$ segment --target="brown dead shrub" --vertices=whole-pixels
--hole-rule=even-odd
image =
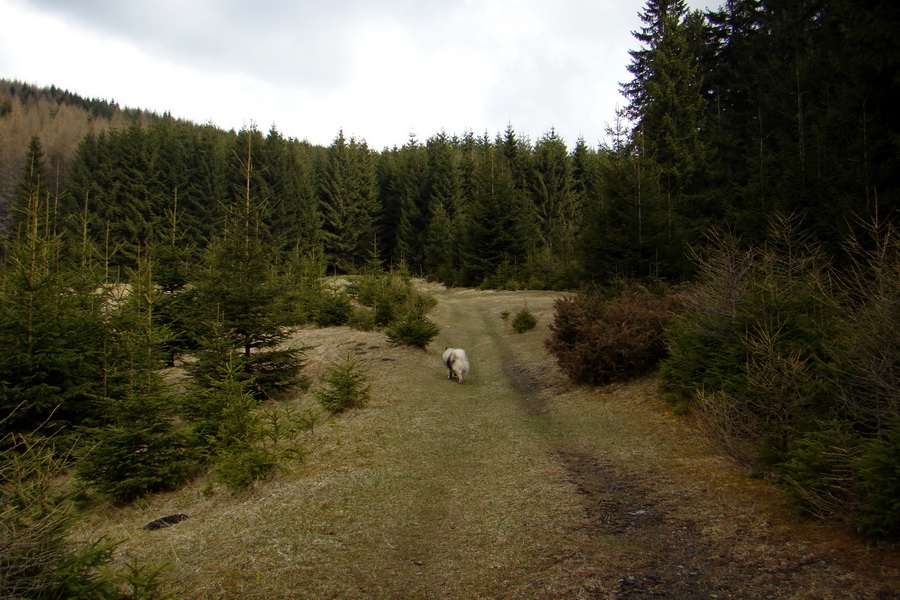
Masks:
[[[544,343],[565,373],[576,382],[595,384],[626,380],[645,373],[654,367],[666,354],[663,333],[671,314],[680,310],[682,304],[679,293],[673,288],[666,288],[660,293],[655,293],[640,285],[625,285],[620,294],[611,298],[596,290],[583,292],[573,297],[558,299],[555,304],[555,317],[550,325],[551,337]]]

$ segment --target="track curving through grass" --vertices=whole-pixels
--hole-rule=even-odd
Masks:
[[[389,346],[381,333],[338,328],[297,331],[292,343],[310,347],[307,370],[314,377],[331,359],[353,351],[368,369],[374,398],[370,405],[329,420],[295,440],[307,455],[247,494],[231,495],[208,480],[122,508],[96,503],[88,507],[81,533],[86,539],[102,534],[122,541],[119,559],[171,562],[169,591],[175,599],[451,599],[824,598],[892,598],[899,589],[897,552],[869,547],[840,527],[800,519],[779,492],[730,463],[684,422],[669,413],[653,376],[625,385],[589,388],[569,384],[542,347],[556,294],[544,292],[487,292],[430,287],[439,302],[430,317],[443,328],[427,351]],[[465,347],[473,366],[465,384],[449,380],[439,358],[445,346]],[[525,307],[539,318],[536,330],[517,335],[500,315]],[[172,512],[191,516],[174,527],[152,532],[139,529],[144,523]],[[299,411],[315,402],[307,393],[283,401]]]

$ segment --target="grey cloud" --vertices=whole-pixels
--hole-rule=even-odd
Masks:
[[[351,57],[348,39],[359,25],[356,16],[363,0],[344,0],[340,2],[317,2],[259,1],[252,3],[231,1],[137,2],[94,0],[75,2],[68,0],[29,0],[33,6],[64,15],[99,33],[127,40],[153,55],[179,62],[190,62],[218,72],[239,72],[274,83],[298,83],[323,90],[339,85],[349,68]]]
[[[630,33],[645,0],[562,0],[325,0],[133,0],[21,0],[40,10],[53,13],[95,34],[129,41],[143,52],[173,64],[189,65],[208,74],[241,75],[236,81],[261,81],[268,93],[294,98],[317,110],[316,120],[324,119],[330,106],[318,102],[354,93],[358,106],[337,101],[345,124],[362,119],[379,128],[394,118],[404,132],[415,119],[436,122],[457,132],[453,122],[477,130],[486,125],[495,133],[509,124],[535,140],[554,126],[570,145],[584,128],[599,130],[614,117],[614,106],[598,118],[593,106],[610,104],[609,97],[597,92],[597,81],[616,92],[619,80],[626,78],[627,49],[636,45]],[[396,89],[397,69],[415,70],[401,79],[415,94]],[[360,80],[377,87],[379,80],[393,87],[361,90]],[[270,96],[265,104],[271,108],[279,101]],[[418,126],[421,137],[434,133]],[[379,48],[360,46],[361,39]],[[433,83],[438,87],[430,90],[419,87]],[[414,58],[390,53],[415,53]],[[370,51],[362,61],[356,53]],[[367,126],[361,124],[359,133],[365,135]],[[456,99],[452,105],[445,102],[448,96]]]

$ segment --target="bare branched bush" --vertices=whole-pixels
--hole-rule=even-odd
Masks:
[[[743,250],[724,237],[701,265],[701,277],[687,290],[688,313],[674,321],[666,334],[671,355],[661,370],[667,385],[695,410],[704,429],[729,452],[783,483],[805,509],[816,515],[843,518],[875,536],[896,537],[900,532],[900,482],[896,467],[900,450],[900,281],[900,241],[894,228],[873,226],[871,240],[856,241],[848,247],[852,262],[840,270],[832,268],[819,249],[799,231],[797,219],[785,218],[775,220],[767,243],[761,248]]]
[[[820,431],[811,432],[798,442],[790,460],[783,466],[784,479],[790,492],[796,496],[806,511],[820,518],[842,518],[858,514],[862,501],[859,470],[856,465],[865,450],[863,440],[845,423],[835,422],[824,426]]]
[[[756,252],[741,250],[739,239],[712,231],[708,237],[705,255],[695,251],[692,257],[699,268],[699,275],[697,280],[691,287],[689,294],[684,294],[682,299],[685,305],[685,312],[692,313],[699,310],[728,321],[736,319],[744,303],[749,285],[749,277],[756,258]]]
[[[764,425],[756,419],[748,419],[746,411],[740,400],[721,390],[707,392],[702,390],[693,398],[692,407],[697,417],[697,424],[707,437],[713,440],[734,459],[739,463],[750,466],[755,464],[758,458],[756,450],[749,442],[760,438]]]
[[[774,223],[769,243],[761,248],[741,249],[736,240],[724,237],[713,238],[718,245],[700,265],[701,277],[687,290],[685,301],[689,308],[684,317],[676,319],[666,335],[671,357],[663,365],[662,374],[670,388],[689,397],[721,390],[729,397],[739,398],[747,419],[758,419],[767,424],[756,443],[769,451],[768,462],[781,462],[791,445],[814,420],[831,418],[835,410],[834,401],[824,390],[825,370],[823,363],[826,342],[834,328],[838,307],[831,280],[832,271],[818,249],[797,231],[796,219],[784,218]]]
[[[900,329],[900,233],[894,227],[872,226],[870,242],[855,241],[849,246],[854,260],[848,277],[847,292],[851,310],[832,349],[839,367],[841,395],[847,411],[877,434],[900,421],[900,337],[897,333]]]
[[[815,395],[815,389],[820,385],[813,375],[809,357],[800,348],[793,348],[784,339],[785,333],[783,328],[774,329],[770,326],[759,325],[743,337],[743,344],[748,353],[745,369],[746,375],[746,393],[742,395],[746,402],[745,418],[752,417],[766,423],[765,430],[754,440],[774,454],[773,460],[778,460],[789,448],[799,429],[804,428],[804,420],[815,417],[808,416],[809,410],[807,405]]]
[[[44,440],[33,444],[28,438],[9,436],[2,440],[4,446],[0,464],[0,554],[0,598],[34,597],[61,584],[54,567],[66,561],[73,548],[64,540],[64,533],[71,521],[71,516],[65,508],[50,501],[52,494],[52,479],[63,469],[63,460],[55,457]]]

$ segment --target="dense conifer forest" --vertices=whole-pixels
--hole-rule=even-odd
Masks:
[[[533,141],[509,128],[502,132],[437,132],[426,140],[411,138],[403,147],[377,150],[337,132],[329,148],[285,138],[276,129],[229,132],[80,97],[55,88],[40,90],[25,84],[4,81],[1,103],[0,193],[4,230],[11,231],[9,208],[20,200],[19,185],[33,135],[41,152],[34,166],[57,201],[61,230],[78,231],[78,217],[87,214],[90,239],[117,248],[113,262],[127,263],[136,244],[167,237],[166,211],[179,214],[178,234],[185,246],[204,247],[220,221],[238,175],[235,152],[252,138],[254,198],[267,204],[266,229],[282,248],[322,249],[329,268],[350,273],[374,257],[387,266],[404,259],[411,271],[453,284],[561,288],[622,277],[682,280],[696,272],[688,253],[701,245],[710,226],[730,231],[748,243],[762,242],[772,214],[798,214],[809,233],[840,261],[844,242],[873,219],[890,220],[897,201],[896,136],[896,53],[891,32],[893,8],[846,2],[763,3],[739,1],[708,15],[689,13],[681,3],[648,3],[630,68],[634,78],[621,86],[628,103],[622,115],[611,115],[610,142],[597,147],[585,140],[561,140],[552,129]]]
[[[273,461],[254,444],[260,432],[239,430],[255,403],[302,379],[302,353],[277,350],[285,327],[304,323],[427,324],[424,299],[388,304],[386,296],[412,297],[410,274],[461,287],[576,290],[602,304],[626,281],[681,294],[679,313],[666,328],[663,376],[677,408],[703,413],[739,455],[795,490],[800,503],[816,514],[847,518],[874,536],[895,537],[900,529],[898,466],[900,462],[900,340],[900,262],[895,227],[900,196],[900,13],[890,0],[730,0],[716,12],[690,12],[682,0],[649,0],[641,13],[622,113],[611,116],[607,143],[561,139],[552,128],[534,140],[510,127],[500,132],[442,132],[380,150],[338,131],[327,148],[285,136],[275,126],[231,131],[14,81],[0,81],[0,288],[0,427],[4,452],[51,464],[75,462],[79,478],[116,501],[127,501],[187,478],[198,458],[239,471],[238,481],[266,471]],[[190,392],[177,396],[159,379],[158,368],[188,353],[195,355]],[[367,277],[356,289],[339,293],[322,284],[326,273]],[[355,314],[347,295],[374,311],[367,317]],[[563,320],[583,309],[561,306]]]
[[[176,232],[183,247],[205,248],[241,180],[239,160],[252,147],[252,198],[266,206],[265,230],[281,249],[322,250],[330,271],[353,272],[373,258],[388,266],[404,260],[412,272],[463,286],[571,288],[587,281],[655,277],[673,281],[692,277],[696,268],[689,258],[712,227],[733,233],[748,244],[762,242],[773,214],[797,215],[805,230],[841,263],[844,243],[874,220],[889,221],[898,201],[896,52],[892,31],[897,12],[886,3],[820,2],[729,2],[723,9],[705,15],[689,12],[681,2],[649,2],[629,68],[634,78],[621,86],[627,104],[620,115],[611,115],[609,142],[596,147],[586,140],[562,140],[552,129],[533,140],[509,127],[504,132],[437,132],[424,141],[412,137],[401,147],[374,149],[337,131],[332,145],[323,148],[285,137],[275,128],[234,132],[79,97],[66,91],[4,81],[0,105],[2,145],[0,185],[5,231],[12,231],[9,208],[21,199],[20,184],[27,159],[55,199],[59,230],[78,233],[116,249],[111,258],[118,265],[133,260],[134,246],[170,237],[166,214],[178,215]]]

